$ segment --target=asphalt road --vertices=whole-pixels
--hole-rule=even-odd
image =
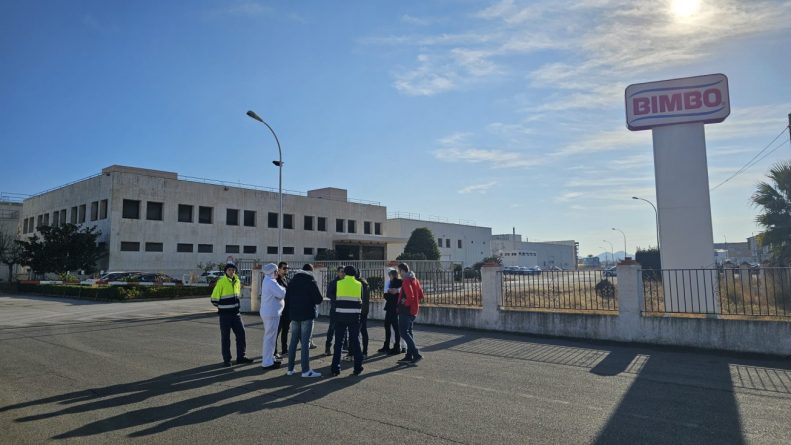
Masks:
[[[0,444],[41,443],[221,443],[534,444],[690,444],[791,443],[791,361],[641,346],[617,345],[421,326],[416,326],[416,336],[426,358],[416,366],[397,366],[395,357],[370,356],[362,375],[354,378],[347,363],[340,377],[313,379],[285,376],[285,369],[263,372],[259,363],[227,369],[220,367],[218,322],[206,299],[131,303],[89,303],[72,300],[0,295]],[[246,316],[249,355],[260,360],[261,324],[257,316]],[[380,323],[371,322],[371,351],[380,348],[384,333]],[[329,375],[329,359],[312,350],[312,367]],[[317,343],[321,344],[327,323],[317,322]]]

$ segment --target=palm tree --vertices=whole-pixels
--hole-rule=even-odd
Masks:
[[[785,161],[775,164],[770,170],[768,176],[772,183],[764,182],[759,183],[755,192],[752,197],[753,204],[762,207],[763,211],[756,218],[756,222],[766,229],[760,236],[760,244],[771,246],[774,252],[774,259],[777,264],[784,266],[791,265],[791,161]]]

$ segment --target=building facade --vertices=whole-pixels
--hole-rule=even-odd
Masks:
[[[386,208],[376,203],[361,203],[348,201],[346,190],[330,188],[309,191],[305,196],[283,193],[283,219],[279,219],[279,194],[275,191],[182,179],[177,173],[121,166],[111,166],[102,170],[101,174],[25,199],[21,211],[21,234],[31,236],[39,225],[61,225],[67,223],[96,226],[101,232],[99,241],[106,246],[108,255],[100,266],[103,270],[164,272],[175,276],[196,271],[198,263],[223,263],[225,258],[275,260],[279,257],[286,261],[300,262],[311,261],[321,251],[333,249],[346,259],[385,259],[387,242],[392,240],[385,236]],[[282,224],[282,250],[278,252],[278,232]]]
[[[388,218],[385,232],[393,238],[399,238],[403,241],[388,243],[387,259],[393,259],[403,253],[406,243],[414,230],[418,228],[428,228],[432,233],[438,245],[441,256],[439,260],[461,263],[465,266],[470,266],[479,261],[492,255],[491,246],[491,228],[471,225],[413,219],[404,217]]]
[[[7,237],[7,240],[17,238],[19,231],[19,226],[22,204],[17,202],[7,201],[0,201],[0,233]],[[9,281],[9,270],[7,265],[0,263],[0,281]]]
[[[501,257],[505,265],[513,265],[508,263],[513,260],[519,266],[532,266],[536,265],[543,268],[559,267],[565,269],[575,269],[577,265],[577,245],[574,240],[535,242],[522,241],[522,236],[518,234],[497,234],[492,237],[492,250],[493,254]]]

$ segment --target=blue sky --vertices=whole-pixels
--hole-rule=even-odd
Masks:
[[[706,127],[710,183],[714,187],[740,168],[782,130],[791,111],[790,1],[619,1],[589,0],[485,1],[425,1],[272,2],[260,1],[8,1],[0,3],[0,145],[3,155],[2,192],[33,193],[97,173],[104,166],[120,164],[175,171],[179,174],[277,187],[276,147],[266,128],[243,114],[252,108],[274,127],[285,151],[284,188],[301,191],[326,186],[348,188],[350,197],[383,202],[389,210],[471,221],[500,233],[515,230],[532,240],[577,239],[584,255],[609,250],[603,240],[610,240],[620,251],[623,241],[613,226],[626,232],[629,251],[655,243],[654,213],[647,204],[629,199],[634,195],[656,201],[650,131],[628,132],[624,123],[623,90],[632,83],[721,72],[729,77],[732,113],[726,122]],[[753,167],[711,192],[715,241],[742,241],[757,230],[749,196],[770,165],[791,155],[787,132],[770,148],[779,147]]]

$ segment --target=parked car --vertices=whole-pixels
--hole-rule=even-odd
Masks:
[[[215,271],[211,271],[203,272],[200,276],[200,280],[209,284],[213,283],[223,275],[225,273],[222,271],[217,270]]]
[[[531,266],[533,267],[526,268],[525,274],[528,275],[539,275],[542,273],[542,269],[538,266]]]
[[[169,283],[182,284],[181,280],[174,278],[162,273],[142,273],[129,277],[132,279],[140,282],[155,283]]]
[[[603,270],[602,273],[602,277],[617,277],[617,269],[615,265],[611,267]]]
[[[138,272],[114,271],[108,272],[100,276],[99,279],[101,281],[108,281],[106,282],[115,281],[123,281],[129,277],[133,275],[141,274]]]

